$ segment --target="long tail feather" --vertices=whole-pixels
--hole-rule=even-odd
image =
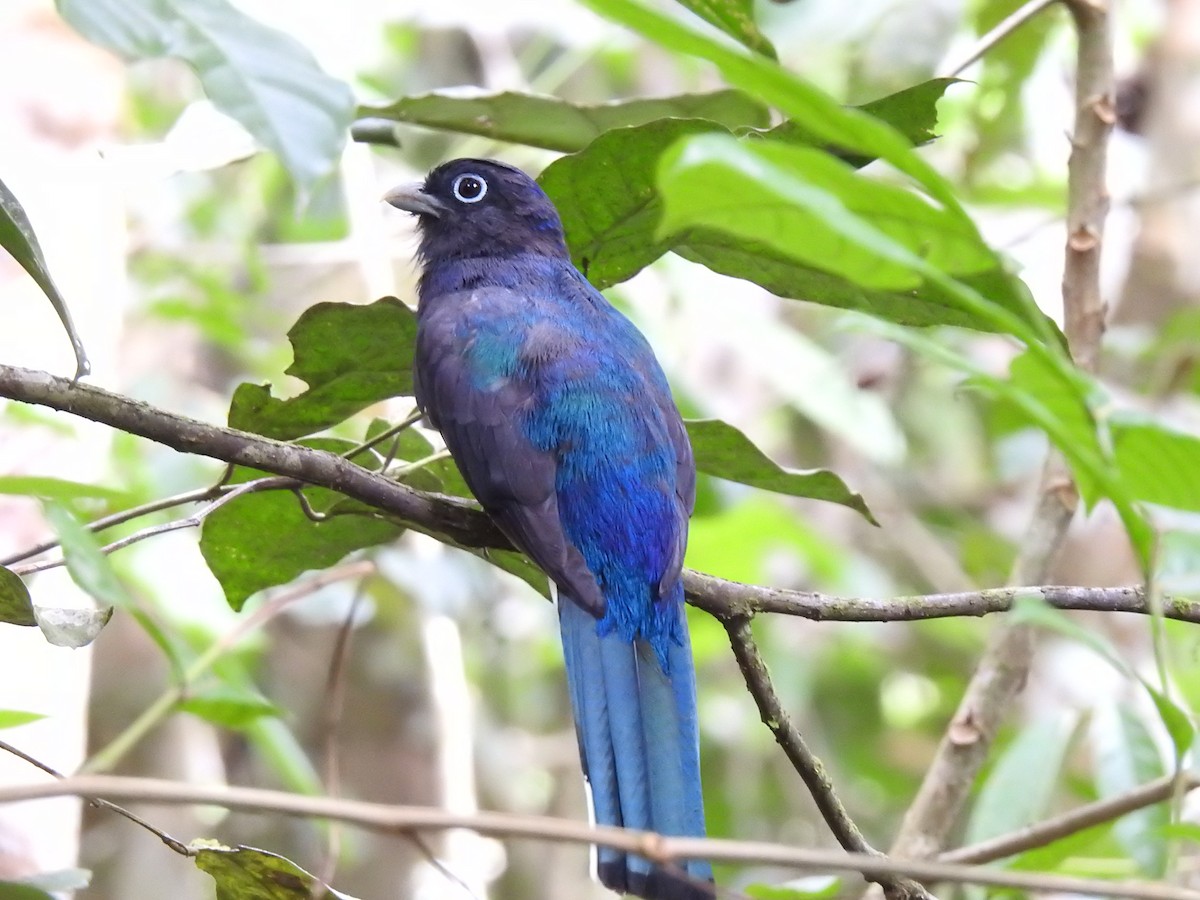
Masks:
[[[628,642],[615,632],[600,636],[596,619],[566,596],[560,595],[558,605],[566,666],[585,776],[590,784],[594,818],[598,824],[617,825],[679,836],[705,835],[699,768],[693,663],[684,627],[682,644],[669,646],[666,673],[655,651],[643,641]],[[669,871],[639,857],[600,847],[597,854],[599,880],[610,888],[652,900],[711,900],[714,896],[708,861],[688,861]]]

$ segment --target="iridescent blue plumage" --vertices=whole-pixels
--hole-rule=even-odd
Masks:
[[[582,757],[597,822],[678,835],[703,836],[694,679],[680,577],[695,480],[691,449],[664,376],[645,338],[582,277],[569,260],[557,211],[533,180],[514,168],[487,160],[457,160],[435,169],[422,185],[392,191],[387,200],[419,215],[422,263],[415,376],[418,403],[441,433],[473,493],[506,534],[548,574],[557,587],[564,655]],[[604,849],[598,851],[599,877],[607,886],[653,900],[698,900],[714,897],[708,862],[692,860],[671,871],[634,856]]]

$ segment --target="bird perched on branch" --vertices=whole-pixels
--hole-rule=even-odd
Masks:
[[[390,190],[385,200],[418,216],[421,264],[415,380],[417,403],[439,431],[474,495],[508,537],[546,572],[555,585],[566,668],[581,755],[596,822],[678,836],[704,835],[693,665],[686,622],[681,573],[696,480],[691,447],[665,378],[644,336],[575,269],[568,253],[559,214],[538,184],[518,169],[490,160],[458,159],[434,169],[422,183]],[[703,900],[715,896],[709,862],[691,859],[668,866],[609,848],[597,849],[598,878],[609,888],[652,900]]]

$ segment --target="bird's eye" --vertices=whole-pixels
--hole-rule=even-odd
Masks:
[[[483,199],[486,195],[488,188],[486,180],[478,175],[470,173],[457,176],[452,185],[452,190],[455,197],[459,200],[466,203],[476,203]]]

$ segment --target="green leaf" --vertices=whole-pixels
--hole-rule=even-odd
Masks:
[[[80,499],[101,499],[113,504],[127,504],[133,502],[131,495],[126,491],[59,478],[40,476],[0,476],[0,494],[21,495],[34,497],[45,500],[55,500],[72,501]]]
[[[216,883],[216,900],[349,900],[354,899],[323,884],[315,877],[284,857],[265,851],[243,846],[231,848],[210,840],[193,840],[189,845],[198,868],[210,875]]]
[[[759,30],[753,16],[754,0],[677,0],[677,2],[735,39],[747,47],[772,59],[778,58],[775,49],[767,38]]]
[[[1166,770],[1153,739],[1146,727],[1132,710],[1124,706],[1110,706],[1099,711],[1094,719],[1092,732],[1095,745],[1096,783],[1101,798],[1115,797],[1163,776]],[[1165,802],[1129,813],[1117,820],[1114,829],[1117,840],[1147,876],[1159,878],[1165,874],[1167,844],[1162,830],[1169,820],[1169,808]]]
[[[738,429],[720,420],[689,420],[685,423],[694,454],[697,469],[710,475],[778,493],[836,503],[854,509],[874,524],[878,524],[860,494],[852,492],[836,474],[826,470],[794,470],[781,467],[769,458]]]
[[[713,229],[695,228],[679,235],[661,237],[662,200],[657,187],[655,168],[662,155],[680,139],[694,134],[728,133],[714,124],[698,120],[670,119],[609,132],[593,141],[584,151],[556,160],[538,178],[562,216],[567,243],[576,266],[601,290],[629,278],[669,250],[720,273],[755,282],[778,296],[866,312],[902,325],[950,325],[995,331],[994,323],[964,308],[941,286],[926,280],[916,289],[900,291],[874,290],[801,262],[765,244]],[[1034,308],[1026,287],[1000,265],[982,273],[963,276],[962,281],[996,303],[1020,313]]]
[[[868,220],[873,230],[930,266],[950,274],[974,274],[994,268],[999,262],[968,219],[935,207],[912,192],[862,175],[849,165],[813,148],[765,142],[743,143],[723,135],[699,135],[677,144],[664,156],[658,174],[665,207],[660,236],[697,227],[710,228],[773,248],[778,253],[868,288],[909,290],[922,284],[922,273],[904,256],[893,252],[857,224]]]
[[[1200,438],[1168,429],[1157,423],[1114,421],[1109,425],[1113,451],[1122,480],[1134,496],[1147,502],[1194,512],[1200,511]]]
[[[844,108],[822,90],[762,56],[748,55],[711,38],[653,9],[639,0],[581,0],[585,6],[670,50],[707,59],[715,65],[728,83],[775,107],[823,143],[873,158],[883,159],[912,177],[949,211],[967,219],[950,184],[916,153],[907,139],[884,122],[859,110]]]
[[[636,127],[613,130],[595,139],[585,150],[552,163],[537,179],[560,213],[573,262],[593,284],[602,289],[628,279],[675,246],[676,239],[658,237],[663,207],[656,185],[656,166],[662,154],[683,136],[717,131],[728,134],[720,126],[706,120],[677,118],[656,121]]]
[[[926,143],[938,137],[935,131],[938,121],[937,103],[951,85],[962,82],[959,78],[934,78],[859,106],[859,110],[885,122],[899,132],[914,146]]]
[[[276,705],[256,693],[224,685],[210,689],[198,694],[192,694],[179,703],[179,709],[193,714],[221,727],[239,729],[264,716],[279,717],[283,713]]]
[[[339,157],[353,113],[353,97],[347,85],[323,72],[310,52],[295,39],[246,15],[225,0],[56,0],[60,14],[84,37],[129,59],[168,57],[181,59],[195,70],[207,95],[218,108],[242,124],[262,144],[276,154],[302,190],[330,172]]]
[[[22,206],[8,187],[0,180],[0,244],[33,279],[52,304],[71,342],[76,360],[75,378],[79,379],[90,373],[90,364],[64,298],[55,284],[46,264],[38,239]]]
[[[308,517],[295,496],[290,491],[265,491],[242,496],[213,511],[203,522],[199,549],[213,574],[222,585],[229,605],[239,611],[248,597],[261,590],[290,582],[304,572],[330,567],[351,552],[394,540],[405,529],[388,521],[368,514],[332,515],[318,522]],[[316,487],[304,489],[311,506],[317,510],[329,510],[342,496],[332,491]],[[234,473],[230,483],[242,483],[266,475],[261,472],[238,468]],[[311,444],[323,448],[320,441]]]
[[[591,141],[613,130],[669,118],[702,118],[730,128],[760,128],[768,125],[771,117],[765,105],[734,89],[714,92],[617,101],[592,105],[577,105],[554,97],[508,92],[468,96],[438,93],[403,98],[388,106],[359,108],[359,117],[382,118],[413,125],[436,128],[569,153],[584,149]]]
[[[278,439],[289,439],[323,430],[384,399],[412,393],[412,364],[416,332],[416,318],[411,309],[394,297],[386,297],[368,305],[319,303],[304,312],[289,332],[295,360],[286,373],[306,381],[308,390],[287,400],[272,397],[268,386],[242,384],[235,391],[229,414],[229,426]]]
[[[779,885],[751,884],[743,888],[743,893],[754,900],[824,900],[841,896],[844,885],[841,878],[829,876],[812,876]]]
[[[971,813],[966,832],[966,843],[971,844],[1009,833],[1033,824],[1044,816],[1052,800],[1073,728],[1062,719],[1039,722],[1025,728],[1004,751],[982,785]]]
[[[32,885],[0,880],[0,900],[55,900],[54,896]]]
[[[938,121],[937,104],[949,86],[961,82],[955,78],[935,78],[853,108],[885,122],[901,134],[915,147],[937,138],[935,130]],[[794,120],[788,120],[767,132],[765,136],[779,140],[821,146],[820,138]],[[829,150],[856,167],[863,167],[876,157],[839,151],[835,146]]]
[[[37,622],[29,591],[19,576],[8,568],[0,566],[0,622],[21,626],[35,626]]]
[[[107,605],[127,607],[131,605],[128,593],[113,569],[110,561],[102,552],[94,533],[85,528],[66,507],[54,501],[44,503],[46,517],[60,539],[67,569],[73,581],[85,592],[95,599]]]
[[[0,729],[16,727],[46,718],[44,714],[24,711],[0,709]]]

